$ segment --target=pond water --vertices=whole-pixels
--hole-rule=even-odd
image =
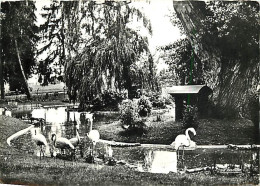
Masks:
[[[88,112],[69,111],[64,105],[60,107],[44,107],[36,108],[32,110],[27,109],[21,110],[16,110],[12,111],[12,117],[18,118],[26,120],[30,123],[32,122],[28,119],[32,117],[35,118],[43,118],[46,122],[41,126],[34,127],[35,130],[37,130],[37,133],[42,133],[46,138],[48,144],[52,144],[51,138],[53,133],[58,137],[65,137],[69,139],[76,137],[76,132],[75,121],[79,126],[79,134],[82,138],[89,132],[91,124],[92,119],[93,127],[91,128],[95,129],[99,125],[109,122],[109,123],[117,120],[119,114],[115,113],[99,113],[91,114]],[[45,152],[48,154],[50,152]],[[34,150],[37,151],[37,149]],[[35,131],[30,131],[33,132]]]
[[[123,160],[135,167],[137,171],[143,172],[158,173],[166,173],[179,171],[184,169],[184,165],[188,169],[193,169],[198,168],[209,167],[221,165],[225,167],[226,166],[238,166],[243,165],[246,169],[250,168],[252,162],[259,173],[258,167],[259,167],[258,159],[259,159],[259,150],[246,150],[224,149],[209,149],[205,148],[205,149],[198,148],[194,150],[185,150],[184,159],[182,162],[180,159],[177,161],[176,150],[166,148],[148,147],[138,146],[140,147],[131,147],[127,148],[113,147],[113,157],[116,159]],[[179,154],[182,155],[182,150]]]
[[[138,170],[142,172],[142,171],[154,173],[163,173],[167,174],[170,172],[177,172],[177,156],[176,152],[167,151],[163,150],[148,150],[150,151],[146,151],[145,154],[144,162],[143,164],[139,164],[138,169]]]
[[[55,133],[59,136],[66,136],[70,134],[71,132],[73,136],[73,134],[74,133],[70,131],[74,126],[74,122],[75,122],[80,125],[79,129],[80,127],[79,133],[85,133],[89,131],[90,123],[92,119],[94,123],[92,128],[95,128],[95,126],[99,125],[105,122],[106,123],[116,121],[118,118],[118,113],[99,113],[91,114],[88,112],[69,111],[66,106],[60,107],[42,107],[31,110],[16,110],[12,111],[12,116],[16,118],[25,119],[29,120],[28,119],[32,117],[35,118],[41,118],[45,119],[46,123],[43,127],[43,133],[47,130],[49,134],[50,132]]]

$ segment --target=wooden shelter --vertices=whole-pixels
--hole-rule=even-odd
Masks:
[[[206,85],[184,85],[182,86],[177,86],[167,87],[166,89],[167,93],[174,97],[175,99],[175,106],[176,104],[175,111],[175,115],[176,121],[182,119],[182,112],[184,107],[184,103],[186,105],[194,105],[198,107],[199,116],[202,117],[206,117],[208,114],[208,99],[209,95],[213,93],[212,89],[210,88]]]

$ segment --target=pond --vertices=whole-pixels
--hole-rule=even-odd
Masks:
[[[254,168],[255,171],[259,173],[259,165],[258,161],[259,157],[259,152],[257,149],[253,150],[246,150],[224,149],[215,149],[217,148],[208,149],[198,148],[194,150],[189,150],[185,151],[184,158],[183,162],[176,154],[176,151],[172,149],[158,148],[149,148],[140,146],[140,147],[119,148],[117,147],[113,148],[114,156],[115,159],[123,159],[136,167],[136,170],[141,172],[162,173],[176,172],[185,169],[183,168],[191,170],[198,168],[202,168],[207,167],[212,168],[215,166],[221,172],[222,170],[229,171],[231,170],[234,171],[239,168],[240,174],[243,168],[245,171],[251,171],[248,169]],[[182,151],[180,153],[182,156]]]
[[[42,107],[36,108],[32,110],[28,109],[18,110],[13,110],[12,115],[13,117],[25,120],[31,124],[30,118],[41,118],[45,120],[45,123],[41,126],[35,127],[36,131],[41,133],[45,136],[48,143],[52,144],[51,138],[53,133],[58,137],[64,137],[70,139],[76,137],[75,121],[79,126],[79,136],[84,137],[89,132],[92,119],[93,121],[93,129],[96,129],[97,126],[112,122],[118,120],[119,113],[115,112],[114,113],[108,112],[99,112],[92,114],[86,112],[70,111],[66,106],[62,106],[58,107]],[[48,152],[45,153],[49,154]]]
[[[83,133],[88,132],[88,128],[90,123],[91,114],[89,112],[85,112],[71,111],[66,107],[64,106],[60,106],[62,107],[42,107],[36,108],[32,110],[25,109],[23,110],[16,110],[12,111],[12,116],[16,118],[28,120],[32,117],[35,118],[41,118],[45,119],[46,123],[44,126],[44,130],[43,132],[46,130],[50,130],[51,132],[58,133],[58,135],[63,135],[65,136],[70,133],[70,128],[74,126],[73,123],[75,120],[80,126],[80,133]],[[118,120],[119,113],[115,112],[97,112],[93,114],[93,121],[94,123],[93,128],[101,124],[108,123]]]

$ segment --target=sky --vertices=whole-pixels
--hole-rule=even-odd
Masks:
[[[175,41],[181,37],[180,31],[179,31],[178,27],[174,26],[170,21],[169,15],[174,11],[173,6],[173,1],[171,0],[166,0],[160,1],[156,0],[152,0],[149,4],[143,1],[139,2],[134,2],[145,14],[150,20],[151,22],[153,33],[152,37],[149,39],[150,49],[153,53],[154,52],[157,46],[161,46],[166,45]]]
[[[166,45],[172,43],[181,38],[186,37],[182,35],[181,34],[179,28],[171,23],[169,15],[171,15],[174,11],[173,5],[173,1],[171,0],[150,0],[150,3],[147,3],[143,0],[132,3],[138,8],[144,12],[146,16],[150,19],[152,27],[153,33],[151,37],[147,37],[149,38],[149,47],[151,52],[154,57],[154,61],[157,61],[157,73],[164,69],[167,69],[168,65],[166,65],[162,58],[159,58],[159,54],[157,48],[156,50],[157,47]]]

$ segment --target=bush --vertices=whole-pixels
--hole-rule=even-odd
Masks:
[[[157,99],[152,102],[152,106],[156,108],[161,108],[162,109],[166,107],[165,104],[164,100],[160,98]]]
[[[167,105],[171,105],[173,102],[173,97],[170,95],[165,96],[163,97],[165,105],[166,104]]]
[[[91,103],[93,105],[93,109],[96,110],[118,110],[118,105],[124,98],[124,94],[118,93],[115,91],[110,90],[106,90],[106,91],[99,96],[99,95],[94,99],[93,100]]]
[[[184,106],[183,114],[183,118],[182,123],[183,123],[183,127],[186,129],[190,127],[192,127],[196,129],[197,129],[198,125],[198,110],[196,106],[186,105],[188,106]]]
[[[122,127],[128,131],[129,132],[134,131],[138,133],[143,133],[144,131],[145,125],[142,119],[138,113],[138,108],[137,104],[130,100],[126,100],[124,101],[123,101],[119,108],[120,108],[120,115],[121,123]]]
[[[244,112],[240,114],[243,114],[244,116],[252,121],[257,128],[259,124],[259,114],[258,116],[259,108],[259,102],[258,98],[257,93],[251,93],[246,96],[246,102],[242,107]]]
[[[172,98],[169,94],[168,96],[164,95],[163,96],[161,95],[162,96],[158,95],[153,95],[150,99],[150,100],[152,103],[152,105],[153,107],[162,109],[166,108],[166,105],[171,105],[173,102]]]
[[[124,95],[111,90],[106,90],[102,95],[102,99],[104,106],[104,107],[117,108],[119,102],[120,102],[124,99]]]
[[[133,126],[133,125],[136,121],[138,117],[138,112],[137,114],[136,109],[137,109],[134,103],[130,100],[125,100],[125,102],[124,100],[120,106],[120,115],[121,113],[120,117],[122,125]]]
[[[146,117],[151,113],[152,105],[150,101],[149,101],[147,97],[143,96],[139,99],[138,104],[138,114],[142,117]]]
[[[100,96],[98,96],[94,98],[91,103],[93,106],[93,110],[101,110],[99,109],[103,108],[102,98],[101,100]]]

